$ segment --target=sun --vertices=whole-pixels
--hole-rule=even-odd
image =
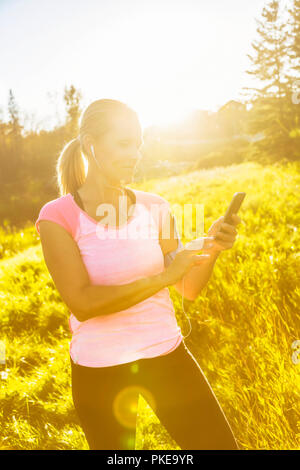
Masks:
[[[149,105],[143,110],[138,111],[139,117],[142,123],[143,127],[152,126],[157,126],[163,128],[172,127],[178,125],[182,123],[186,120],[192,110],[187,107],[177,107],[172,103],[167,103],[169,104],[161,105],[158,107],[151,106]]]

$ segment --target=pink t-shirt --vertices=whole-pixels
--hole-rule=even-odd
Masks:
[[[70,193],[48,202],[41,209],[35,225],[39,234],[39,221],[43,219],[58,223],[68,231],[78,245],[83,262],[93,285],[119,285],[133,282],[138,279],[158,274],[164,270],[164,256],[159,243],[159,227],[169,210],[169,203],[159,195],[134,189],[130,189],[135,192],[136,202],[133,213],[127,223],[119,227],[106,226],[91,217],[79,207]],[[70,355],[75,363],[90,367],[106,367],[130,362],[143,358],[149,358],[167,354],[178,347],[183,338],[175,316],[175,312],[168,288],[164,288],[152,296],[122,311],[95,317],[82,322],[78,321],[72,311],[69,320],[72,337],[70,345]]]

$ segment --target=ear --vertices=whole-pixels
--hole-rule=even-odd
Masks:
[[[94,139],[89,135],[91,134],[85,134],[82,139],[82,145],[83,153],[88,156],[91,152],[91,146],[93,146],[94,148],[95,144]]]

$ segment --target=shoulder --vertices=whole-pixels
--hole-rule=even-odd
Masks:
[[[71,195],[65,195],[52,200],[51,200],[44,204],[41,208],[37,219],[35,223],[36,228],[39,234],[39,224],[40,220],[47,220],[55,222],[62,226],[73,236],[74,236],[76,228],[75,225],[75,216],[74,207],[71,203],[70,199]]]
[[[56,210],[58,211],[66,207],[69,203],[69,195],[65,195],[52,200],[51,200],[47,202],[42,206],[41,211],[44,210],[51,210],[55,211]]]

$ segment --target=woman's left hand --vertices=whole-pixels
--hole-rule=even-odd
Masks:
[[[219,252],[233,247],[235,241],[237,236],[237,232],[236,227],[242,220],[237,214],[232,214],[232,224],[224,223],[224,216],[222,216],[213,223],[208,231],[207,236],[213,236],[215,239],[212,241],[213,245],[210,249],[205,250],[205,253],[212,252]]]

